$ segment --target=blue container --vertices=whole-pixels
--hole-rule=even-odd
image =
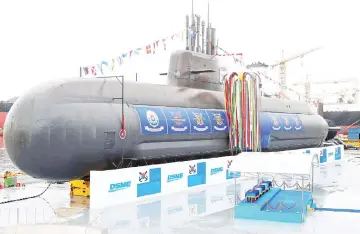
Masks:
[[[265,190],[269,188],[269,184],[267,183],[263,183],[260,185],[264,186],[264,188]]]
[[[260,194],[264,191],[261,187],[256,187],[258,188],[254,189],[259,191],[259,195]]]
[[[261,185],[258,186],[258,188],[261,188],[263,192],[266,188],[266,186],[261,184]]]
[[[348,139],[351,140],[358,140],[359,138],[359,133],[352,132],[354,133],[349,133],[348,135]]]
[[[272,187],[272,181],[265,181],[261,182],[264,183],[268,184],[269,187]]]
[[[257,190],[248,190],[245,194],[246,197],[257,197],[259,195],[259,191]]]

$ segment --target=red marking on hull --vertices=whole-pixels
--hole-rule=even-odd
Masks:
[[[0,148],[4,148],[3,135],[2,131],[4,124],[7,114],[7,112],[0,112]]]

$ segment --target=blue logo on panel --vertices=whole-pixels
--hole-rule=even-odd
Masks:
[[[293,131],[294,129],[293,123],[291,117],[290,119],[288,115],[281,115],[281,117],[280,117],[282,120],[282,130],[287,132],[288,131]]]
[[[268,114],[269,118],[270,118],[271,128],[272,131],[281,131],[282,129],[282,122],[280,116],[276,114]]]
[[[271,131],[286,131],[284,132],[293,131],[302,131],[303,127],[301,119],[298,115],[290,114],[283,114],[267,113],[268,118],[269,118],[271,129]],[[263,121],[261,121],[262,126],[263,125]]]
[[[187,109],[186,111],[189,117],[191,125],[191,133],[210,133],[211,131],[211,124],[208,116],[206,111],[201,109]]]
[[[215,168],[212,168],[210,171],[210,175],[214,175],[222,172],[223,171],[223,167],[219,167]]]
[[[206,111],[210,119],[212,127],[212,132],[228,132],[228,123],[225,111],[215,110],[208,110]]]
[[[302,131],[303,129],[303,125],[301,119],[298,115],[291,115],[292,121],[293,119],[294,129],[296,131]]]
[[[183,173],[177,173],[179,174],[174,174],[168,175],[167,182],[171,182],[179,180],[183,178]]]
[[[341,158],[341,148],[340,147],[336,147],[335,152],[335,160],[340,160]]]
[[[190,123],[189,119],[185,110],[180,108],[175,108],[165,107],[164,109],[163,107],[163,112],[165,115],[167,122],[168,126],[167,130],[169,134],[189,134],[190,132]]]
[[[233,162],[233,160],[227,160],[226,178],[227,180],[231,179],[238,178],[241,176],[240,172],[230,172],[230,168]]]
[[[189,173],[188,178],[188,187],[191,187],[206,184],[206,162],[203,162],[199,163],[189,164],[189,168],[188,169]]]
[[[142,106],[136,106],[135,108],[138,114],[141,126],[141,131],[143,135],[156,134],[162,135],[167,133],[167,126],[165,117],[161,109],[161,108]]]
[[[131,187],[131,181],[124,181],[126,182],[122,182],[111,184],[110,183],[110,187],[108,191],[109,192],[114,192],[126,189]]]
[[[320,163],[324,163],[327,162],[327,150],[328,149],[324,148],[320,150],[320,155],[319,160],[320,158]]]
[[[161,193],[161,168],[151,168],[153,169],[143,171],[139,171],[137,189],[137,197],[140,197],[154,194]]]

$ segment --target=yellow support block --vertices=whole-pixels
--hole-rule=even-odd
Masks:
[[[358,141],[354,141],[348,140],[343,142],[347,143],[346,144],[358,147],[360,146],[360,142]]]
[[[90,182],[82,180],[73,180],[71,181],[70,182],[70,195],[73,196],[84,196],[89,197],[90,195]]]
[[[307,211],[310,212],[314,212],[314,209],[309,206],[311,205],[307,205]]]

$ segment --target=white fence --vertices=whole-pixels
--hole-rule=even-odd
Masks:
[[[231,164],[239,156],[231,156],[227,157],[180,162],[122,169],[105,171],[92,171],[90,175],[90,185],[91,189],[90,204],[90,208],[102,208],[152,198],[161,195],[167,195],[195,188],[212,185],[222,184],[236,176],[230,173]],[[323,164],[343,159],[344,151],[343,146],[331,146],[329,147],[305,149],[298,150],[306,153],[317,154],[319,157],[319,162]]]

